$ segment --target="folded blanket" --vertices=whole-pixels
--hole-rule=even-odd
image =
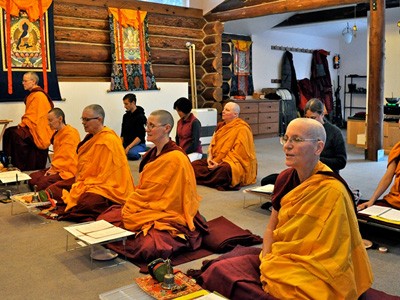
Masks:
[[[226,253],[215,259],[204,261],[201,270],[189,270],[188,275],[196,279],[199,284],[205,289],[211,291],[215,291],[232,300],[251,300],[255,299],[270,300],[277,300],[273,297],[263,291],[260,280],[259,258],[260,248],[236,246],[231,252]],[[400,300],[400,296],[393,296],[378,290],[370,288],[358,300]]]
[[[243,229],[233,223],[222,216],[207,222],[208,228],[208,234],[203,236],[203,246],[208,249],[214,252],[219,253],[223,253],[231,250],[238,245],[249,246],[263,243],[262,242],[262,237],[253,234],[248,230]]]
[[[226,252],[232,249],[237,245],[253,245],[262,243],[262,237],[253,234],[248,230],[244,230],[231,222],[222,216],[210,221],[206,222],[198,213],[194,219],[196,230],[192,232],[188,230],[185,232],[183,227],[180,231],[185,233],[187,240],[171,236],[168,232],[151,229],[145,237],[140,233],[127,239],[125,245],[120,242],[109,243],[105,246],[124,256],[133,263],[141,268],[140,272],[147,273],[147,264],[158,258],[169,259],[174,266],[198,259],[216,253],[221,253]],[[123,226],[121,219],[120,207],[113,206],[105,213],[99,216],[98,220],[103,219],[117,226]]]

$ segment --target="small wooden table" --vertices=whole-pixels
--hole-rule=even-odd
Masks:
[[[2,140],[2,138],[7,127],[10,122],[14,122],[13,121],[12,119],[0,119],[0,125],[3,125],[3,127],[0,134],[0,144]]]

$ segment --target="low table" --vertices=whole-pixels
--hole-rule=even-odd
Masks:
[[[29,203],[24,200],[24,197],[32,197],[34,193],[35,192],[27,192],[29,193],[24,193],[12,195],[11,198],[11,215],[20,215],[27,212],[31,215],[41,219],[41,224],[46,224],[51,222],[47,219],[43,218],[36,213],[40,212],[40,207],[48,206],[52,204],[49,201],[45,202],[33,202]],[[26,209],[26,211],[24,212],[16,213],[15,210],[15,204],[17,204]],[[30,222],[29,220],[29,224],[31,224]]]
[[[253,205],[262,205],[262,200],[271,201],[272,197],[272,193],[274,186],[275,185],[270,184],[263,186],[259,186],[248,188],[243,190],[244,195],[243,204],[243,208],[247,208]],[[259,202],[258,203],[246,204],[246,197],[248,194],[255,195],[259,198]]]
[[[108,243],[122,241],[125,253],[126,237],[136,234],[135,233],[115,226],[104,220],[89,222],[71,225],[63,228],[67,231],[66,244],[66,251],[70,251],[82,248],[90,247],[91,266],[93,270],[93,260],[102,260],[104,261],[113,259],[117,257],[117,254],[109,250],[99,246]],[[71,248],[69,244],[69,236],[73,236],[79,246]],[[118,265],[124,263],[126,260],[126,255],[123,261],[113,265]],[[100,249],[95,250],[97,246]]]

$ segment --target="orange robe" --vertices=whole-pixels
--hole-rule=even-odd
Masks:
[[[25,113],[22,117],[19,126],[22,127],[28,127],[30,132],[32,135],[35,145],[40,149],[47,149],[50,145],[50,141],[52,136],[54,132],[50,127],[48,123],[47,116],[48,113],[54,106],[51,100],[47,96],[41,88],[36,88],[31,91],[31,93],[26,97],[25,102],[26,106]]]
[[[162,231],[169,231],[173,236],[177,235],[184,238],[173,224],[178,224],[186,227],[191,231],[195,230],[194,222],[194,218],[199,208],[200,197],[197,192],[196,181],[193,169],[187,156],[180,147],[176,146],[174,142],[170,141],[163,149],[160,155],[156,156],[156,147],[150,150],[143,159],[145,163],[140,175],[139,183],[135,188],[134,192],[130,194],[122,210],[122,217],[125,228],[132,231],[141,231],[146,235],[148,231],[152,228]]]
[[[395,171],[395,178],[389,193],[382,198],[385,200],[393,206],[399,209],[400,209],[400,164],[398,161]],[[398,160],[400,156],[400,142],[398,142],[392,149],[389,154],[388,159],[388,166],[393,160],[399,161]]]
[[[225,162],[230,165],[232,172],[232,177],[231,186],[233,187],[239,185],[249,185],[256,182],[257,170],[257,163],[253,135],[250,127],[246,122],[239,118],[236,118],[235,120],[222,126],[220,124],[214,134],[210,145],[212,158],[216,163]]]
[[[77,172],[77,165],[78,161],[77,152],[77,147],[80,141],[80,136],[78,131],[74,127],[67,125],[59,131],[54,135],[53,148],[54,154],[51,165],[52,170],[58,173],[63,180],[68,179],[74,177]]]
[[[349,193],[340,181],[332,177],[322,174],[314,174],[318,171],[332,171],[320,161],[314,171],[313,175],[283,196],[281,200],[281,207],[278,214],[278,223],[273,233],[273,241],[271,253],[267,253],[264,257],[260,253],[260,261],[261,281],[266,292],[279,299],[356,299],[371,287],[373,278],[368,256],[360,235],[353,202]]]
[[[126,156],[119,137],[114,131],[105,126],[100,132],[88,139],[89,134],[85,139],[86,141],[82,144],[78,150],[78,169],[75,182],[72,186],[70,191],[63,190],[62,199],[66,205],[65,212],[77,205],[81,195],[85,193],[92,193],[97,194],[119,204],[124,204],[129,195],[134,189],[133,180]]]

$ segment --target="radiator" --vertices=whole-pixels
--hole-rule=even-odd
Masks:
[[[215,130],[217,123],[217,110],[213,108],[203,108],[201,109],[193,109],[192,112],[201,123],[201,127],[200,140],[202,144],[202,145],[206,145],[210,144],[212,136]]]

